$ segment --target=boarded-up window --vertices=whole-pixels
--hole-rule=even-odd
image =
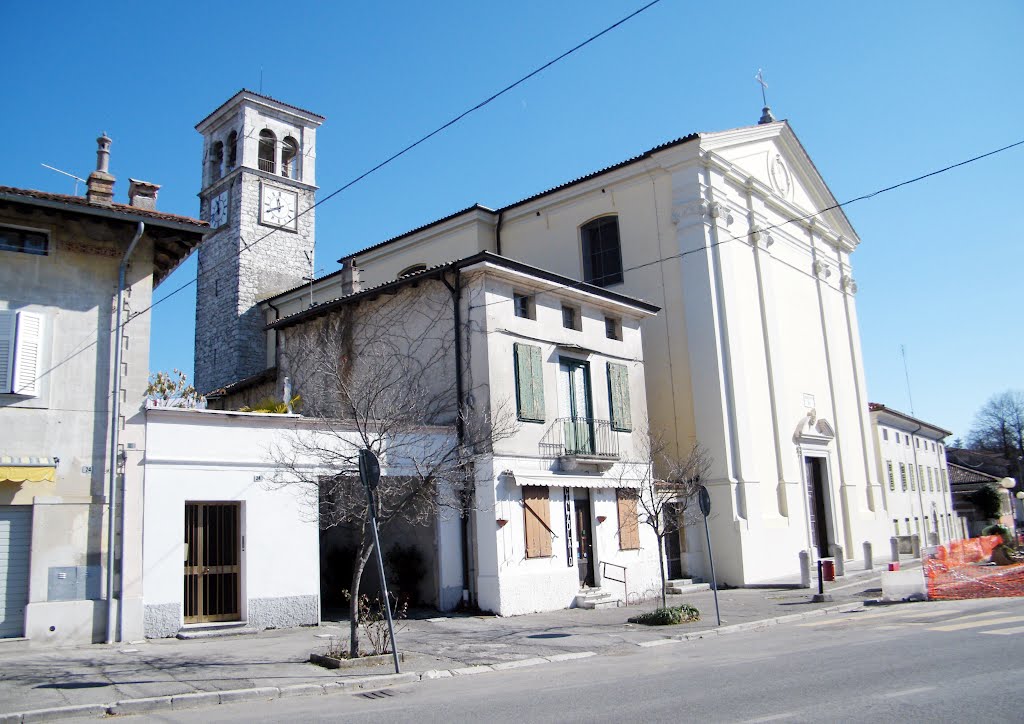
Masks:
[[[515,343],[514,350],[516,381],[517,407],[518,419],[522,421],[535,422],[544,422],[544,396],[543,373],[540,347],[519,343]]]
[[[552,532],[550,526],[550,507],[549,488],[545,486],[522,486],[524,507],[526,556],[530,558],[541,557],[550,557],[552,553]]]
[[[620,488],[616,490],[617,496],[617,506],[619,533],[619,547],[623,550],[640,549],[639,532],[638,503],[638,494],[636,490]]]
[[[618,431],[631,431],[631,420],[628,369],[625,365],[608,362],[607,371],[609,390],[609,403],[612,429]]]

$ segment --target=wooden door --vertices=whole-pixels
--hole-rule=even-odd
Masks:
[[[831,553],[829,544],[827,510],[822,469],[822,458],[806,457],[805,461],[810,530],[812,543],[818,548],[818,558],[830,557]]]
[[[241,545],[239,503],[186,503],[185,512],[184,621],[189,624],[240,620],[240,559]]]
[[[589,498],[576,498],[575,503],[575,508],[577,548],[576,554],[579,579],[581,587],[594,586],[593,553],[591,530],[591,511]]]

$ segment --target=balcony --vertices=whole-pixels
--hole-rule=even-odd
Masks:
[[[276,173],[276,163],[274,159],[262,158],[262,157],[258,159],[258,166],[259,170],[266,172],[272,173]]]
[[[618,437],[612,430],[610,421],[576,417],[557,418],[546,432],[540,443],[541,454],[548,458],[557,458],[563,469],[574,470],[583,465],[606,469],[619,459]]]

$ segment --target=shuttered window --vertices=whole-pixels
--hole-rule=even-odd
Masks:
[[[612,429],[618,431],[631,431],[631,420],[628,369],[625,365],[608,362],[607,367],[607,372],[609,388],[609,404]]]
[[[26,396],[37,396],[39,392],[40,356],[43,319],[41,315],[26,312],[0,311],[0,393],[13,393]]]
[[[552,531],[550,527],[550,503],[549,488],[545,486],[522,486],[524,509],[526,558],[550,557],[552,553]]]
[[[638,494],[636,490],[620,488],[616,490],[617,498],[618,529],[619,533],[619,547],[623,550],[635,550],[640,548],[639,533],[638,502]]]
[[[517,409],[518,420],[532,422],[543,422],[545,418],[544,413],[544,392],[542,360],[540,347],[515,342],[514,349],[514,354],[516,381]]]
[[[889,489],[894,492],[896,489],[894,476],[893,465],[891,461],[886,461],[888,481],[889,483]]]

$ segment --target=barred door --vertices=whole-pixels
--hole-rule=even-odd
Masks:
[[[240,552],[241,548],[239,504],[235,503],[185,503],[184,622],[197,623],[240,620]]]

